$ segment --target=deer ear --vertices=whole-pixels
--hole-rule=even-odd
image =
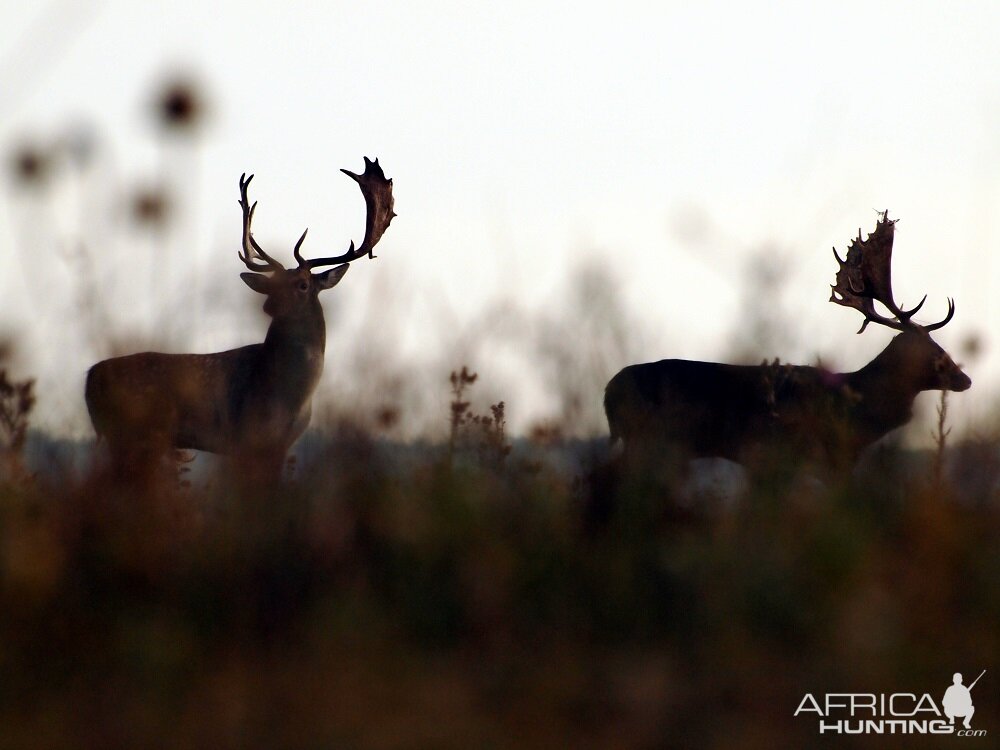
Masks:
[[[314,280],[319,290],[323,290],[331,288],[337,284],[345,274],[350,267],[348,263],[331,269],[322,273],[314,275]]]
[[[271,290],[270,278],[258,273],[245,272],[240,274],[241,279],[253,290],[262,294],[269,294]]]

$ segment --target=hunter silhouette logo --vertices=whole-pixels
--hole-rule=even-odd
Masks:
[[[961,673],[954,673],[953,683],[946,691],[939,706],[930,694],[905,692],[887,694],[847,693],[805,694],[793,715],[814,714],[818,722],[819,734],[951,734],[957,737],[985,737],[988,731],[971,729],[971,719],[974,713],[971,691],[985,673],[985,668],[974,681],[966,687]],[[963,719],[962,726],[956,726],[956,718]]]
[[[945,692],[942,702],[945,714],[953,725],[956,718],[964,718],[963,727],[970,730],[971,719],[975,711],[971,696],[971,690],[985,673],[985,669],[967,688],[963,684],[963,677],[961,673],[955,673],[953,677],[953,683]]]

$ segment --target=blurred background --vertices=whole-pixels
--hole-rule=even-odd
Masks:
[[[255,172],[256,235],[267,250],[285,260],[302,229],[309,226],[306,254],[336,254],[363,235],[364,202],[338,168],[360,169],[363,155],[378,157],[395,184],[397,213],[376,262],[361,263],[325,302],[330,336],[320,407],[392,399],[405,404],[396,433],[406,437],[443,432],[447,373],[462,362],[482,370],[481,396],[504,397],[512,431],[571,416],[579,434],[602,434],[601,388],[626,363],[672,357],[758,362],[763,358],[848,369],[860,367],[885,345],[892,332],[875,327],[857,338],[858,314],[827,302],[836,267],[829,249],[873,229],[879,209],[898,217],[894,290],[905,305],[928,293],[927,320],[943,317],[947,295],[957,299],[957,316],[936,338],[969,370],[975,390],[951,400],[952,424],[967,430],[995,399],[999,361],[988,329],[998,318],[995,202],[1000,198],[1000,54],[993,38],[1000,12],[994,3],[968,3],[946,14],[932,3],[844,3],[820,11],[794,2],[742,7],[732,3],[507,3],[497,7],[459,3],[278,3],[204,1],[149,4],[57,1],[5,4],[0,38],[0,142],[6,167],[0,213],[1,335],[15,342],[13,370],[38,378],[35,426],[64,436],[90,435],[81,397],[85,368],[113,351],[216,351],[261,340],[266,326],[257,298],[239,282],[237,177]],[[567,396],[566,372],[589,373]],[[912,439],[925,440],[927,424],[917,424]]]

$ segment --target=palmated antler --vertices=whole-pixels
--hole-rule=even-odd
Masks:
[[[396,214],[393,210],[392,180],[386,178],[377,160],[372,161],[365,157],[365,171],[359,175],[344,169],[340,170],[360,184],[366,204],[367,211],[365,236],[360,247],[356,248],[352,240],[349,250],[340,256],[312,259],[306,259],[300,253],[301,248],[309,229],[304,231],[294,246],[293,253],[299,267],[309,269],[327,265],[341,265],[366,256],[374,258],[372,251]],[[245,173],[240,178],[240,205],[243,212],[243,227],[242,250],[238,255],[250,270],[260,272],[271,272],[284,270],[284,266],[265,252],[252,236],[251,226],[257,203],[250,204],[247,195],[247,188],[254,175],[247,177]]]
[[[238,202],[242,209],[243,219],[242,252],[239,252],[239,257],[250,270],[260,272],[277,271],[284,270],[284,266],[265,252],[253,237],[251,228],[254,213],[257,205],[256,201],[250,206],[247,195],[247,188],[254,175],[247,177],[245,173],[240,178],[240,190],[241,196]],[[257,257],[266,263],[260,263],[255,260]]]
[[[365,171],[359,175],[345,169],[341,170],[359,184],[365,200],[367,211],[365,236],[360,246],[356,248],[352,240],[349,250],[340,256],[311,259],[306,259],[301,256],[299,250],[305,236],[305,232],[295,246],[294,255],[300,267],[313,268],[319,266],[344,264],[366,256],[374,258],[372,251],[396,214],[393,210],[392,180],[386,178],[377,158],[373,161],[365,157]]]
[[[830,300],[841,305],[855,308],[864,314],[865,319],[858,332],[862,333],[870,322],[875,322],[900,331],[917,330],[933,331],[942,327],[953,317],[955,308],[953,300],[949,298],[949,308],[946,317],[940,322],[924,327],[910,320],[926,301],[926,296],[911,310],[903,310],[894,301],[891,283],[891,259],[895,220],[889,220],[885,210],[880,216],[875,230],[863,241],[860,228],[858,235],[852,242],[843,261],[834,247],[833,252],[840,266],[833,286]],[[876,299],[894,315],[890,318],[877,312],[874,305]]]

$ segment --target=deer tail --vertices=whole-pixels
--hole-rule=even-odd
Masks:
[[[604,398],[604,408],[609,427],[609,441],[611,446],[615,446],[619,440],[623,438],[622,425],[625,394],[623,393],[622,372],[620,372],[610,380],[605,389]]]
[[[86,406],[99,441],[105,437],[105,428],[103,416],[105,410],[102,407],[103,378],[100,369],[102,362],[88,370],[85,382],[85,398]]]

